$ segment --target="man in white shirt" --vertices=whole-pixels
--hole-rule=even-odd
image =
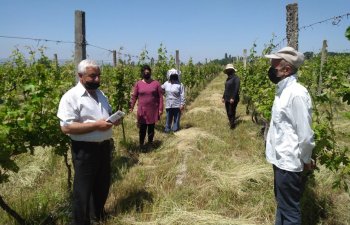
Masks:
[[[304,55],[291,47],[286,47],[273,54],[264,56],[271,59],[271,66],[268,73],[271,81],[276,84],[276,90],[269,130],[267,135],[266,146],[266,158],[269,163],[273,164],[274,174],[274,190],[277,203],[276,220],[275,225],[301,224],[300,200],[302,195],[301,171],[306,170],[310,170],[315,166],[313,160],[311,159],[312,151],[315,145],[313,136],[311,112],[312,108],[311,98],[306,88],[297,82],[297,71],[304,61]]]
[[[107,199],[110,185],[111,161],[111,152],[113,148],[112,131],[113,124],[105,120],[111,115],[112,110],[105,95],[97,88],[100,86],[100,68],[93,60],[82,60],[78,66],[79,81],[77,85],[65,93],[61,99],[59,106],[57,115],[60,120],[60,124],[62,132],[70,136],[72,143],[72,156],[75,173],[73,187],[73,220],[72,224],[90,224],[90,217],[99,220],[104,219],[105,214],[104,209],[104,205]],[[113,125],[118,125],[120,121],[116,121]]]

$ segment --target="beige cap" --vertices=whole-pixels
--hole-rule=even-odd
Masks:
[[[298,69],[303,63],[304,61],[304,54],[298,51],[291,47],[284,47],[275,53],[267,55],[265,55],[266,58],[275,59],[283,59]]]

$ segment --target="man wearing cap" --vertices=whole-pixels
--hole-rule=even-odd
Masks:
[[[310,96],[306,88],[297,82],[297,72],[304,60],[304,55],[291,47],[285,47],[275,53],[264,56],[271,59],[271,66],[268,72],[269,78],[276,86],[275,98],[273,103],[271,120],[266,142],[266,158],[269,163],[273,164],[274,178],[274,190],[277,203],[276,218],[275,225],[301,224],[301,218],[300,201],[302,194],[302,189],[301,172],[304,170],[309,170],[313,169],[315,165],[311,157],[314,146],[314,135],[311,124],[312,120],[311,116],[312,104]]]
[[[239,100],[240,79],[239,78],[236,74],[236,70],[233,65],[234,64],[227,64],[225,68],[224,73],[228,75],[225,85],[224,93],[222,98],[222,102],[225,103],[225,106],[231,129],[234,129],[235,125],[235,122],[236,110]]]

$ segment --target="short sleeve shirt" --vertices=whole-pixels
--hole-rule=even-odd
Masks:
[[[107,98],[103,93],[103,92],[97,89],[96,91],[97,97],[97,101],[87,92],[83,85],[79,82],[77,85],[64,94],[60,101],[58,110],[57,115],[60,120],[60,126],[66,126],[74,122],[85,123],[90,122],[94,122],[101,119],[107,119],[112,112],[111,106],[109,104]],[[105,131],[98,131],[98,130],[83,134],[68,134],[72,140],[79,141],[99,142],[112,138],[112,128]]]

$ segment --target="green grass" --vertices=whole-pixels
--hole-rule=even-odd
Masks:
[[[348,119],[349,121],[350,119],[350,112],[345,112],[344,115],[344,117]]]

